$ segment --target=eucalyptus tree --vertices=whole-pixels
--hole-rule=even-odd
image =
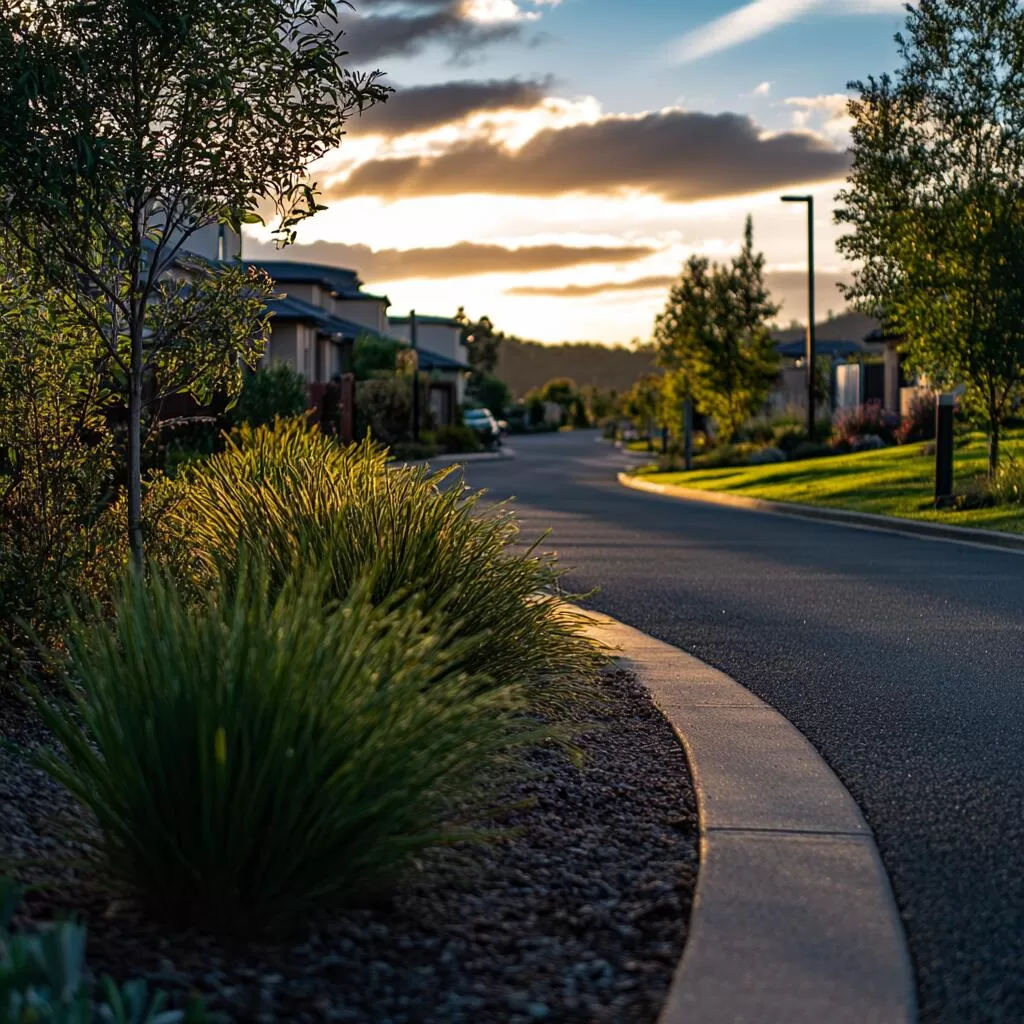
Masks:
[[[340,144],[348,117],[387,95],[378,74],[347,69],[336,0],[0,0],[0,227],[44,268],[47,284],[73,297],[78,314],[109,354],[106,371],[127,405],[128,532],[134,560],[141,565],[141,427],[144,404],[171,393],[189,393],[203,401],[214,389],[240,386],[240,359],[253,361],[265,340],[268,280],[229,258],[203,263],[187,256],[199,233],[230,227],[237,238],[243,224],[266,219],[282,242],[293,241],[296,225],[321,209],[308,168]]]
[[[994,473],[999,460],[1001,426],[1024,379],[1024,13],[1018,0],[921,0],[908,14],[905,32],[896,37],[901,66],[896,73],[850,84],[858,95],[851,101],[853,164],[847,188],[840,193],[836,219],[851,230],[839,242],[840,250],[858,266],[846,295],[864,310],[884,316],[889,329],[900,336],[912,366],[939,388],[966,387],[966,404],[985,425],[989,435],[989,472]]]

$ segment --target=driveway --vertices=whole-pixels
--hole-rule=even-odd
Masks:
[[[601,587],[589,604],[719,667],[782,712],[810,739],[849,788],[873,828],[902,912],[918,972],[922,1021],[933,1022],[1024,1022],[1024,663],[1021,656],[1024,619],[1024,556],[663,498],[621,489],[614,475],[632,460],[588,432],[513,438],[517,460],[469,466],[466,481],[500,499],[514,494],[526,538],[552,527],[549,543],[572,570],[567,582],[580,591]]]

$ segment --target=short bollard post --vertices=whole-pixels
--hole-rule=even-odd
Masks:
[[[936,446],[935,508],[949,507],[953,502],[953,450],[955,394],[939,394],[936,403]]]

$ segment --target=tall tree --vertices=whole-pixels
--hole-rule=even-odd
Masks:
[[[701,409],[714,418],[723,436],[731,441],[745,421],[761,407],[778,373],[779,360],[767,326],[779,310],[771,301],[764,279],[764,256],[754,251],[752,219],[747,219],[741,253],[728,265],[711,264],[705,257],[691,257],[671,291],[664,310],[655,321],[654,337],[660,363],[678,398],[688,392]]]
[[[896,37],[902,65],[895,75],[850,84],[859,95],[851,104],[854,161],[847,188],[840,194],[836,220],[852,230],[839,241],[840,250],[859,266],[847,296],[865,310],[885,316],[888,328],[899,335],[912,367],[943,389],[966,384],[966,404],[985,425],[989,435],[989,472],[998,466],[1001,425],[1024,376],[1024,13],[1018,0],[922,0],[909,12],[905,32]]]
[[[476,374],[489,375],[494,373],[497,365],[500,344],[504,337],[503,333],[496,330],[492,321],[485,315],[475,321],[470,319],[461,305],[456,314],[455,319],[462,324],[461,339],[467,347],[469,362]]]
[[[263,302],[270,281],[230,263],[201,265],[184,257],[196,233],[272,217],[280,240],[292,241],[296,224],[320,209],[307,167],[339,144],[349,114],[385,96],[376,74],[357,74],[344,69],[336,0],[0,0],[0,227],[38,260],[49,286],[73,297],[82,323],[100,340],[109,358],[113,382],[124,394],[128,417],[128,531],[134,560],[141,565],[141,423],[145,399],[185,391],[203,399],[215,388],[240,386],[238,359],[257,355],[266,329]]]

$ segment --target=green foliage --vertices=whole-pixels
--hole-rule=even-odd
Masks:
[[[418,850],[472,832],[445,824],[456,811],[463,822],[494,808],[487,788],[516,746],[537,734],[513,686],[461,670],[469,641],[453,641],[450,620],[421,611],[428,602],[408,599],[399,609],[371,605],[369,587],[357,582],[339,605],[330,600],[317,573],[292,578],[273,590],[256,560],[239,566],[236,578],[193,607],[159,573],[147,584],[133,573],[116,605],[113,621],[98,626],[78,621],[71,630],[70,701],[52,704],[39,697],[35,703],[60,745],[61,754],[40,754],[38,763],[92,812],[99,830],[95,849],[110,877],[160,914],[226,931],[300,922],[332,900],[355,900],[392,881]]]
[[[237,403],[228,415],[233,426],[242,423],[255,426],[271,423],[277,418],[290,418],[298,416],[305,412],[309,404],[308,388],[304,377],[286,363],[275,362],[246,376]]]
[[[562,611],[555,594],[562,574],[552,556],[518,548],[519,530],[513,514],[503,506],[480,509],[480,496],[444,483],[451,473],[433,474],[423,468],[387,468],[384,450],[368,443],[341,448],[294,423],[241,431],[225,451],[190,470],[185,499],[167,518],[193,556],[187,568],[200,590],[211,586],[221,574],[232,579],[240,572],[242,550],[260,552],[275,588],[309,565],[323,566],[330,574],[332,598],[343,599],[362,578],[371,580],[374,602],[420,596],[428,607],[443,607],[446,622],[457,625],[460,635],[474,638],[460,662],[471,673],[486,673],[505,684],[521,683],[539,700],[551,703],[574,691],[596,666],[597,656],[579,630],[579,623]]]
[[[412,398],[412,377],[405,375],[391,375],[358,382],[356,388],[356,437],[367,438],[389,445],[411,440],[413,411]],[[432,428],[433,420],[429,404],[429,381],[420,376],[420,407],[421,429],[427,430]]]
[[[806,426],[799,424],[787,423],[775,425],[772,432],[772,444],[780,449],[788,455],[807,440]]]
[[[538,390],[538,395],[541,400],[555,403],[561,407],[564,414],[568,414],[573,403],[578,395],[577,387],[574,381],[568,378],[555,378],[550,380]]]
[[[511,403],[511,393],[507,385],[499,378],[491,374],[475,373],[470,378],[468,390],[470,396],[482,406],[490,410],[496,418],[503,418],[506,409]]]
[[[144,402],[184,391],[203,402],[217,389],[234,396],[241,383],[240,358],[252,362],[265,343],[269,278],[229,262],[210,263],[187,257],[199,234],[260,220],[263,211],[271,211],[279,240],[293,241],[297,223],[321,209],[308,178],[308,165],[340,145],[347,117],[387,95],[377,75],[347,71],[335,0],[178,0],[172,5],[141,0],[81,3],[76,0],[7,0],[0,31],[0,228],[12,243],[33,256],[48,284],[73,301],[83,324],[110,362],[105,371],[127,406],[128,535],[137,567],[141,569],[141,427]]]
[[[590,427],[591,423],[587,408],[582,396],[577,395],[573,400],[571,404],[571,417],[570,422],[572,427],[576,429],[586,429]]]
[[[367,333],[359,336],[355,341],[352,358],[352,371],[357,381],[364,381],[383,375],[396,373],[398,356],[403,349],[401,343]]]
[[[694,458],[694,466],[699,469],[712,469],[747,465],[750,456],[758,450],[758,445],[737,443],[735,444],[719,444],[705,453]]]
[[[670,293],[665,309],[656,319],[654,335],[660,366],[683,379],[675,390],[689,391],[702,410],[714,418],[725,441],[733,440],[747,419],[761,407],[778,373],[779,362],[768,325],[779,309],[772,303],[764,281],[764,256],[754,252],[752,220],[748,217],[742,251],[729,266],[720,266],[696,255],[690,259]]]
[[[30,644],[22,623],[44,643],[58,643],[68,599],[77,601],[87,592],[100,597],[120,574],[124,549],[118,542],[114,515],[109,506],[115,495],[115,447],[106,417],[110,402],[109,394],[99,387],[94,371],[95,348],[58,296],[35,297],[16,267],[0,267],[0,634],[18,649]],[[0,662],[9,652],[0,648]]]
[[[833,448],[826,444],[802,440],[789,452],[789,460],[793,462],[832,456],[838,453]]]
[[[662,378],[655,374],[646,374],[638,379],[630,390],[624,395],[623,402],[624,411],[638,431],[645,433],[658,417],[663,386]]]
[[[85,963],[86,929],[73,922],[63,920],[31,934],[13,934],[10,930],[11,920],[23,893],[11,879],[0,876],[0,1019],[6,1024],[89,1024],[98,1019],[109,1024],[205,1024],[215,1019],[197,1001],[184,1011],[166,1009],[166,996],[158,992],[151,997],[144,981],[132,981],[119,988],[108,976],[102,980],[103,998],[96,1014],[87,981]]]
[[[1024,369],[1024,107],[1014,98],[1024,93],[1024,12],[1016,0],[931,0],[908,10],[906,33],[897,39],[902,65],[893,79],[886,75],[850,85],[860,94],[851,104],[854,164],[847,189],[841,195],[836,219],[852,231],[839,241],[841,251],[858,268],[848,295],[867,311],[884,313],[888,329],[902,337],[912,370],[923,373],[940,390],[966,383],[965,408],[986,426],[990,439],[989,475],[998,465],[1001,423],[1020,388]]]
[[[462,425],[443,425],[435,430],[435,439],[438,446],[445,453],[471,453],[481,450],[482,445],[477,434],[472,428]]]
[[[1001,505],[1019,505],[1024,504],[1024,464],[1014,458],[1010,458],[1001,463],[990,483],[990,491],[996,504]]]
[[[465,312],[464,307],[459,307],[454,319],[462,323],[461,340],[466,346],[469,362],[474,372],[474,377],[493,378],[498,361],[500,345],[504,337],[503,333],[495,330],[493,322],[486,315],[473,322]],[[480,400],[496,415],[500,415],[500,410],[492,406],[481,398]]]

